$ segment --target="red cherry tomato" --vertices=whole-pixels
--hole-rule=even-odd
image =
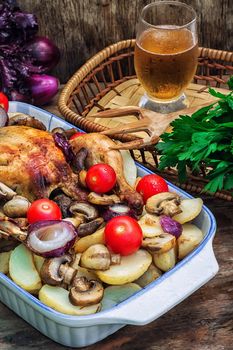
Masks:
[[[0,106],[4,108],[7,113],[9,106],[9,104],[8,99],[6,95],[4,93],[0,92]]]
[[[84,135],[84,132],[76,132],[76,133],[72,135],[69,139],[70,140],[72,140],[82,135]]]
[[[101,163],[94,165],[88,169],[86,176],[86,183],[88,187],[90,190],[95,192],[101,194],[108,192],[115,186],[116,182],[116,174],[113,168],[107,164]]]
[[[62,214],[60,209],[58,205],[53,201],[46,198],[45,198],[34,201],[28,209],[27,216],[28,222],[31,224],[39,221],[50,220],[61,220],[62,218]]]
[[[124,255],[124,256],[132,254],[137,251],[140,247],[142,242],[143,235],[142,230],[137,221],[129,216],[119,216],[110,220],[107,224],[105,228],[104,234],[105,238],[105,242],[108,248],[114,252],[114,253]]]
[[[139,182],[136,188],[136,191],[140,193],[143,197],[144,203],[146,203],[147,199],[152,196],[159,193],[164,192],[168,192],[168,186],[165,180],[161,177],[155,174],[151,174],[143,177]]]

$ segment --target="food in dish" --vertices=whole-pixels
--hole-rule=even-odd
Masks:
[[[170,192],[165,181],[156,175],[150,180],[144,178],[136,192],[141,179],[137,179],[136,167],[128,153],[124,153],[123,158],[120,152],[110,148],[115,143],[106,136],[98,134],[80,134],[69,140],[76,130],[67,130],[57,129],[47,133],[35,119],[20,116],[20,125],[5,126],[0,129],[0,149],[1,153],[0,166],[0,233],[2,238],[0,242],[1,256],[4,261],[0,266],[2,272],[8,274],[14,282],[29,292],[37,296],[43,303],[60,312],[72,315],[85,315],[97,312],[113,306],[145,287],[173,267],[199,244],[203,238],[203,234],[191,221],[200,214],[202,207],[202,199],[183,199],[178,194]],[[85,180],[90,168],[101,163],[110,166],[116,177],[108,189],[94,192],[93,182],[96,174],[92,174],[92,186]],[[143,198],[143,182],[146,182],[147,198]],[[18,174],[9,160],[13,154],[13,163],[18,165]],[[38,199],[42,200],[44,206],[36,206]],[[157,181],[156,193],[150,191],[150,185],[153,190]],[[47,198],[54,203],[51,209]],[[43,216],[46,210],[50,211],[48,216]],[[27,125],[22,126],[23,119]],[[6,246],[6,238],[10,244]],[[15,240],[19,242],[15,248]]]

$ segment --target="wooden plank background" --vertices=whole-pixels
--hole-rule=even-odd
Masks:
[[[56,68],[53,73],[59,77],[62,82],[66,82],[77,69],[90,57],[108,45],[121,40],[135,37],[135,29],[141,9],[153,0],[42,0],[18,0],[19,6],[27,11],[33,12],[37,15],[40,26],[40,34],[51,37],[61,50],[62,58],[59,64]],[[199,28],[199,42],[201,46],[232,51],[233,47],[232,33],[233,33],[233,0],[181,0],[194,7],[198,14]]]

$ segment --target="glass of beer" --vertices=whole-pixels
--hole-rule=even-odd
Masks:
[[[137,76],[145,90],[145,94],[141,99],[139,105],[144,108],[150,109],[162,113],[167,113],[182,109],[188,106],[188,103],[184,91],[193,78],[196,71],[198,54],[197,26],[196,21],[196,14],[193,8],[183,3],[175,1],[156,1],[144,7],[141,14],[138,26],[136,39],[134,63]]]

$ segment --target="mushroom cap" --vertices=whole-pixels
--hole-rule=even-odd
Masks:
[[[85,277],[79,277],[74,279],[73,284],[74,286],[70,289],[69,296],[70,302],[74,305],[80,306],[84,306],[93,305],[98,303],[102,300],[104,292],[104,289],[102,285],[99,281],[93,280],[89,280]]]
[[[173,216],[181,212],[180,205],[181,201],[180,197],[177,193],[171,192],[161,192],[151,197],[147,200],[145,208],[148,213],[152,214]]]
[[[97,209],[92,205],[90,203],[74,201],[75,202],[72,202],[69,208],[69,210],[72,214],[76,215],[81,214],[84,216],[87,221],[91,221],[97,218],[98,218],[99,214]]]
[[[83,237],[93,233],[101,226],[104,221],[104,219],[100,217],[90,222],[80,224],[78,228],[77,229],[78,235],[79,237]]]
[[[66,254],[62,256],[54,258],[46,259],[43,264],[41,269],[40,272],[41,277],[44,283],[55,286],[61,284],[64,278],[65,277],[60,274],[60,266],[63,264],[69,263],[72,261],[72,257],[70,255]]]
[[[28,200],[28,199],[22,196],[17,195],[12,198],[12,199],[5,203],[3,207],[3,211],[8,217],[15,218],[25,217],[29,208],[31,204]]]
[[[103,195],[95,193],[96,192],[90,192],[88,196],[88,201],[93,204],[100,205],[105,205],[103,206],[116,204],[118,203],[121,203],[121,199],[116,195],[115,194],[109,195],[103,194]]]
[[[0,199],[10,200],[11,199],[16,195],[16,192],[14,191],[3,183],[1,181],[0,184]]]

